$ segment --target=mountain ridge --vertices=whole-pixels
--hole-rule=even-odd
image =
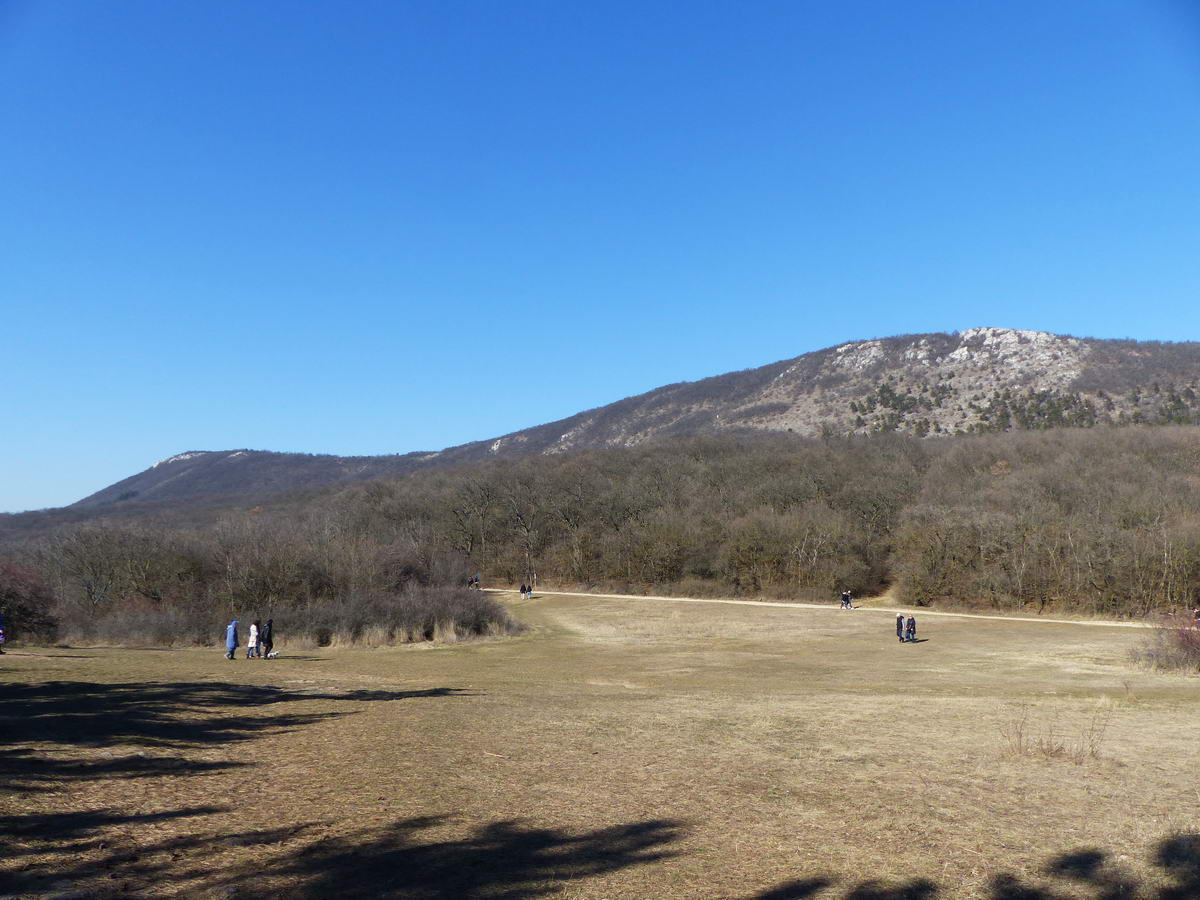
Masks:
[[[762,366],[665,386],[548,423],[436,451],[418,451],[388,456],[348,457],[249,450],[189,451],[176,454],[72,504],[68,509],[111,507],[145,502],[227,497],[257,498],[285,491],[384,477],[398,477],[430,467],[639,444],[650,440],[733,431],[786,432],[809,436],[866,434],[890,431],[925,436],[1038,428],[1200,422],[1200,343],[1092,339],[1027,330],[983,326],[956,333],[927,333],[851,341]]]

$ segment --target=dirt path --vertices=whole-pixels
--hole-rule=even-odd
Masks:
[[[775,601],[674,597],[651,595],[630,595],[538,590],[538,595],[603,599],[714,604],[729,604],[741,606],[796,608],[829,610],[835,608],[832,604],[818,604],[793,601]],[[921,609],[922,617],[939,617],[980,619],[998,622],[1029,622],[1115,628],[1151,628],[1153,624],[1142,622],[1124,622],[1105,620],[1083,620],[1035,617],[1008,616],[953,612],[945,612]],[[893,614],[912,611],[893,607],[869,606],[856,606],[855,611],[880,612]],[[516,591],[495,590],[495,593],[516,594]],[[884,598],[866,598],[872,600]]]

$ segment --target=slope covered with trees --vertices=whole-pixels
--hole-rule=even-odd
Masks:
[[[557,421],[438,451],[374,457],[341,457],[245,450],[183,452],[84,498],[68,510],[41,514],[57,521],[130,507],[143,509],[183,502],[259,502],[285,491],[310,490],[486,461],[555,455],[575,451],[630,447],[664,440],[723,434],[786,433],[804,436],[841,436],[895,433],[920,437],[1109,425],[1200,424],[1200,344],[1098,340],[1000,328],[977,328],[954,334],[923,334],[851,342],[760,367],[662,387]],[[30,527],[38,516],[0,518],[0,530]]]
[[[211,639],[222,618],[235,614],[282,615],[320,640],[381,641],[429,638],[440,624],[458,622],[468,635],[507,628],[504,615],[463,597],[458,587],[475,570],[499,586],[521,582],[618,590],[829,600],[842,587],[867,595],[892,587],[906,604],[971,605],[1011,611],[1067,610],[1107,616],[1142,616],[1188,608],[1200,597],[1200,439],[1195,428],[1174,426],[979,434],[932,442],[894,434],[818,440],[778,435],[703,438],[471,465],[352,485],[263,507],[225,510],[207,520],[94,520],[8,541],[0,559],[21,576],[20,596],[41,598],[74,635],[152,636],[155,642]],[[446,591],[455,613],[440,614],[428,597]]]

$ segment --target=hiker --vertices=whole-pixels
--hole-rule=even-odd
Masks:
[[[844,590],[841,594],[841,604],[840,608],[853,608],[852,595],[849,590]]]
[[[238,620],[232,620],[227,627],[226,634],[226,658],[232,660],[235,658],[235,651],[239,645],[237,628],[238,624]]]
[[[896,632],[899,642],[905,642],[905,618],[903,614],[897,614],[896,621]]]
[[[273,620],[269,617],[259,634],[259,639],[262,658],[270,658],[273,651]]]
[[[526,599],[526,587],[523,582],[520,586],[520,595],[521,599]]]
[[[907,620],[905,631],[905,637],[908,642],[916,642],[917,626],[915,617],[910,615]]]
[[[259,649],[259,635],[260,621],[256,619],[250,625],[247,644],[246,659],[254,658],[257,654]]]

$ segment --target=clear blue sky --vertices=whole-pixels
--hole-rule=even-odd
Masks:
[[[1105,337],[1200,340],[1200,5],[1186,0],[814,0],[702,2],[400,2],[0,0],[0,511],[64,505],[181,450],[244,448],[364,455],[440,448],[545,422],[666,384],[768,363],[850,339],[996,325]]]

